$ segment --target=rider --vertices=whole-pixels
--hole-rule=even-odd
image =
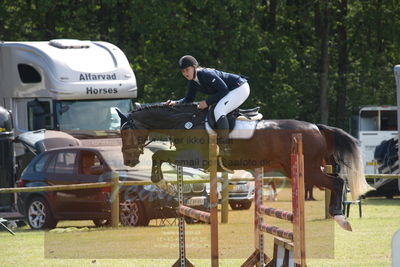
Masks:
[[[229,142],[229,124],[226,115],[230,112],[239,107],[248,97],[250,93],[250,88],[246,78],[242,76],[213,69],[200,67],[198,62],[192,55],[185,55],[179,59],[178,65],[183,75],[188,81],[186,96],[184,98],[177,101],[169,100],[165,103],[168,105],[174,105],[178,103],[186,103],[194,101],[197,91],[207,94],[211,96],[205,100],[198,102],[198,109],[204,109],[215,103],[216,105],[214,111],[215,120],[217,123],[219,138],[220,154],[227,157],[230,153],[231,149],[228,144]]]

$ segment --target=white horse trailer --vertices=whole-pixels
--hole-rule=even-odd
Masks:
[[[135,76],[124,53],[116,46],[107,42],[95,41],[86,41],[67,39],[57,39],[49,41],[29,42],[0,42],[0,104],[12,111],[16,134],[27,131],[45,128],[76,133],[89,130],[100,131],[109,131],[118,130],[119,120],[114,108],[116,107],[127,113],[132,107],[132,100],[137,97],[137,86]]]
[[[373,174],[378,173],[377,165],[374,159],[374,154],[376,147],[384,141],[397,136],[397,107],[395,106],[385,105],[387,106],[367,106],[360,109],[358,119],[359,125],[358,130],[359,128],[358,138],[359,138],[364,161],[364,169],[367,174]]]
[[[400,174],[399,163],[399,157],[398,153],[399,149],[398,141],[399,134],[398,127],[400,120],[399,112],[400,98],[400,65],[394,66],[394,71],[397,89],[397,106],[377,106],[361,109],[359,119],[361,148],[364,154],[365,166],[366,173],[396,174]],[[373,179],[373,186],[378,190],[367,193],[367,196],[383,195],[389,197],[400,194],[400,179],[395,180],[391,179]]]

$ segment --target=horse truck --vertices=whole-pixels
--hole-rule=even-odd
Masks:
[[[365,174],[399,174],[398,166],[397,145],[397,107],[389,105],[382,105],[380,106],[366,106],[361,108],[358,115],[358,136],[360,143],[364,161]],[[367,181],[378,190],[368,192],[365,196],[381,196],[392,197],[400,194],[400,185],[399,180],[391,179],[387,179],[375,178]]]
[[[399,148],[398,144],[399,136],[398,126],[400,123],[400,69],[400,65],[394,66],[394,72],[397,90],[397,106],[393,105],[379,105],[362,107],[356,119],[358,121],[357,136],[359,138],[363,155],[365,172],[368,174],[400,174],[399,161]],[[400,195],[400,179],[377,179],[368,180],[377,190],[368,192],[366,196],[385,196],[390,198],[396,195]]]
[[[101,146],[106,145],[120,145],[119,130],[120,120],[115,108],[127,113],[133,109],[134,101],[137,96],[137,87],[135,75],[124,53],[116,46],[110,43],[101,41],[88,41],[68,39],[57,39],[49,41],[19,42],[0,42],[0,104],[6,111],[10,111],[13,127],[12,135],[8,128],[0,132],[2,141],[7,149],[2,149],[1,154],[5,166],[12,166],[11,171],[0,171],[0,187],[9,187],[14,185],[16,180],[26,164],[28,153],[27,148],[14,142],[11,148],[9,140],[22,133],[29,131],[35,131],[56,130],[66,132],[81,140],[83,145]],[[0,196],[0,217],[10,217],[10,213],[15,215],[15,195],[12,197]]]

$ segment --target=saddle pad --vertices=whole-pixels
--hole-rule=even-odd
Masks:
[[[236,120],[252,121],[262,120],[263,117],[261,113],[258,113],[258,114],[254,116],[248,117],[241,115],[236,118]]]
[[[240,120],[236,120],[235,127],[230,133],[229,136],[230,139],[249,139],[253,137],[258,121],[252,121],[254,120],[248,121]],[[209,126],[208,121],[206,121],[205,126],[206,129],[209,134],[216,134],[216,132]]]

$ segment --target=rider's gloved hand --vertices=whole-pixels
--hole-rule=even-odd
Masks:
[[[165,105],[172,106],[176,105],[177,101],[171,100],[166,100],[168,101],[164,102]]]
[[[208,106],[206,102],[206,101],[203,100],[203,101],[198,102],[197,107],[199,109],[206,109]]]

